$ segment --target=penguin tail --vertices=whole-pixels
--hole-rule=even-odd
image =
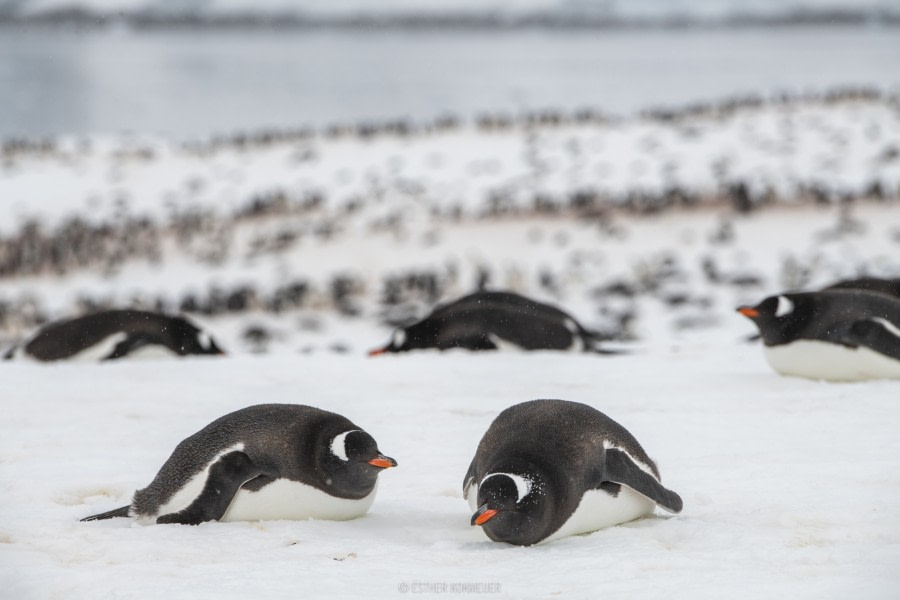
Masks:
[[[109,519],[119,517],[127,517],[129,512],[130,506],[124,506],[119,508],[80,519],[80,522],[86,522]]]

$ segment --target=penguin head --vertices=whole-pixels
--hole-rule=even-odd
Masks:
[[[200,329],[182,317],[175,317],[171,319],[170,332],[173,338],[175,351],[181,355],[224,355],[225,353],[208,333]]]
[[[371,435],[360,429],[345,429],[333,436],[327,436],[327,447],[322,464],[327,484],[336,491],[346,496],[367,495],[374,486],[379,473],[385,469],[397,466],[397,462],[379,451],[375,440]]]
[[[796,327],[805,323],[813,312],[807,305],[809,300],[804,296],[797,294],[784,294],[768,297],[755,306],[739,306],[736,311],[749,318],[758,328],[765,344],[770,346],[787,343],[794,339],[793,333]]]
[[[405,327],[398,327],[391,336],[391,341],[385,346],[369,351],[369,356],[377,356],[391,352],[405,352],[413,348],[410,342],[411,339],[407,332]]]
[[[446,328],[446,318],[442,316],[436,316],[432,315],[422,320],[394,330],[390,341],[386,346],[370,351],[368,356],[376,356],[390,352],[394,353],[412,350],[437,347],[437,339],[442,331]]]
[[[552,499],[547,495],[548,481],[540,469],[533,465],[517,461],[517,463],[498,466],[490,471],[482,480],[478,487],[477,510],[470,520],[473,526],[481,526],[490,539],[517,545],[533,545],[546,537],[552,532],[546,531],[553,510]]]

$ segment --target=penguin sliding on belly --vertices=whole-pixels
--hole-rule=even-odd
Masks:
[[[535,400],[508,407],[493,422],[482,439],[464,480],[464,495],[474,512],[470,524],[480,526],[491,540],[526,546],[592,531],[633,520],[651,514],[657,505],[674,514],[682,510],[682,498],[661,484],[658,469],[634,437],[623,427],[599,411],[584,404],[560,400]]]
[[[381,454],[373,437],[341,415],[308,406],[285,404],[265,404],[248,407],[221,417],[180,443],[149,485],[135,493],[131,505],[81,519],[87,521],[127,516],[156,523],[198,524],[205,521],[296,520],[310,519],[347,520],[362,516],[374,502],[378,473],[396,465],[396,461]]]
[[[111,360],[151,353],[173,356],[198,355],[223,355],[223,351],[209,335],[183,317],[139,310],[109,310],[48,324],[40,329],[28,340],[4,354],[4,359],[25,358],[45,362],[64,360]]]
[[[509,347],[525,350],[574,350],[614,354],[596,347],[599,341],[596,334],[586,329],[571,316],[558,308],[509,292],[477,292],[436,308],[425,318],[409,326],[397,329],[386,346],[370,351],[370,356],[430,348],[442,350],[461,348],[469,350],[494,350]]]
[[[884,293],[854,289],[831,289],[818,292],[790,293],[768,297],[755,306],[741,306],[737,310],[756,324],[763,341],[766,359],[777,372],[786,375],[833,381],[855,381],[883,378],[900,378],[900,299]]]

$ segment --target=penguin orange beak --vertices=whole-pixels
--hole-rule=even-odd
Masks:
[[[737,308],[737,312],[738,312],[745,316],[749,318],[755,318],[759,316],[759,312],[755,308],[744,306]]]
[[[372,350],[368,352],[368,356],[372,357],[377,356],[379,356],[386,353],[387,352],[387,348],[378,348]]]
[[[471,518],[471,526],[481,526],[498,514],[499,511],[493,509],[489,509],[487,503],[484,503]]]
[[[392,458],[379,454],[374,458],[368,461],[368,465],[369,464],[376,467],[385,469],[398,466],[397,461]]]

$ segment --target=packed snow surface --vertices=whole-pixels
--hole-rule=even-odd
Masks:
[[[161,598],[402,597],[404,590],[426,594],[479,584],[485,597],[646,598],[895,598],[900,585],[900,521],[895,510],[900,496],[900,423],[896,382],[831,384],[779,377],[765,365],[759,347],[737,341],[731,333],[700,336],[684,343],[633,348],[629,356],[605,357],[552,353],[527,354],[428,352],[372,359],[335,355],[243,357],[94,365],[2,364],[4,408],[0,438],[0,579],[7,598]],[[340,412],[374,435],[382,451],[399,460],[399,467],[383,473],[375,503],[368,514],[354,521],[248,522],[142,526],[126,518],[83,524],[78,519],[128,503],[134,490],[147,484],[178,442],[228,411],[263,402],[305,403]],[[469,523],[470,509],[462,497],[461,482],[481,435],[503,407],[532,398],[562,398],[589,403],[628,427],[659,465],[664,483],[684,497],[685,509],[675,517],[663,513],[625,525],[528,548],[494,543]]]

